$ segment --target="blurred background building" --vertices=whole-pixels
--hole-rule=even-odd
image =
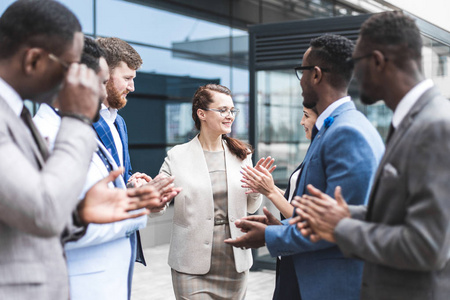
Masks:
[[[130,153],[134,170],[147,173],[153,177],[157,174],[167,151],[170,147],[187,141],[196,134],[191,116],[191,98],[198,86],[212,82],[228,86],[232,91],[235,104],[241,111],[233,126],[232,136],[248,141],[256,148],[256,157],[271,155],[276,158],[278,167],[274,174],[277,186],[286,186],[289,175],[302,160],[309,144],[305,138],[300,123],[302,115],[302,100],[300,84],[293,71],[294,67],[301,64],[302,53],[307,49],[310,39],[326,32],[342,34],[355,40],[360,24],[372,13],[395,9],[402,9],[415,15],[423,35],[423,68],[427,77],[433,79],[446,97],[450,98],[450,20],[444,15],[450,11],[450,2],[446,0],[414,1],[398,0],[164,0],[59,0],[73,10],[80,20],[85,34],[94,37],[118,37],[130,43],[142,56],[144,63],[135,80],[136,91],[128,96],[129,102],[120,113],[126,120],[128,127]],[[148,228],[142,231],[144,246],[149,247],[169,242],[172,212],[170,208],[163,217],[150,219]],[[390,111],[381,103],[368,107],[359,103],[357,87],[353,83],[350,92],[358,107],[378,129],[383,137],[387,132],[391,116]],[[264,267],[267,250],[254,251],[257,267]],[[0,15],[14,0],[0,0]]]

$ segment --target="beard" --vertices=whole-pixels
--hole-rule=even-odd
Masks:
[[[127,90],[123,91],[119,91],[115,88],[113,80],[109,80],[106,87],[107,89],[107,95],[108,93],[107,99],[108,105],[112,108],[116,109],[120,109],[124,107],[127,103],[126,95],[128,92]]]

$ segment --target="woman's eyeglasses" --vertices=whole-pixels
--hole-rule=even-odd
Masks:
[[[232,109],[224,108],[218,109],[206,108],[208,109],[203,109],[205,110],[219,112],[220,116],[225,117],[229,116],[230,114],[232,117],[236,117],[239,114],[240,110],[238,109]]]

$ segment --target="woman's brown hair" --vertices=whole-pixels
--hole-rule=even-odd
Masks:
[[[213,101],[213,97],[214,93],[221,93],[226,95],[231,96],[231,91],[227,87],[217,84],[207,84],[198,88],[193,97],[192,106],[192,117],[195,123],[195,127],[199,130],[201,129],[201,122],[197,114],[197,109],[207,109]],[[246,155],[253,153],[252,147],[249,145],[237,139],[229,137],[225,134],[223,134],[222,137],[225,141],[230,151],[239,158],[243,160],[248,156]]]

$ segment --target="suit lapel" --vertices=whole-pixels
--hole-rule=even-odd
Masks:
[[[191,165],[195,174],[198,178],[198,182],[201,182],[205,184],[202,188],[206,192],[205,199],[213,199],[213,195],[210,176],[205,157],[203,150],[197,135],[194,139],[190,142],[192,146],[192,151],[186,152],[186,158],[192,163],[188,164]],[[207,205],[212,205],[213,201],[205,203]],[[213,205],[210,209],[214,210]]]
[[[124,166],[128,171],[130,163],[128,160],[129,156],[128,151],[128,138],[127,133],[125,127],[125,123],[123,119],[119,114],[116,118],[115,123],[114,123],[118,131],[120,139],[122,143],[123,153],[122,152],[123,158],[123,162]]]
[[[102,152],[108,161],[110,165],[111,165],[113,170],[116,170],[118,167],[114,159],[106,148],[105,148],[100,140],[97,140],[97,145],[99,149],[99,151],[103,151]],[[114,184],[117,188],[126,189],[126,186],[124,180],[122,176],[119,176],[115,179]]]
[[[323,137],[326,133],[328,128],[327,129],[323,124],[321,128],[311,143],[306,155],[303,161],[301,173],[299,174],[298,187],[295,195],[303,195],[305,192],[305,188],[308,183],[306,181],[306,177],[308,170],[309,163],[314,154],[318,152],[322,145]],[[330,115],[330,117],[336,118],[344,112],[351,110],[356,110],[355,104],[351,101],[342,104],[333,111]]]
[[[38,148],[34,139],[30,131],[23,121],[14,112],[4,99],[0,97],[0,109],[5,113],[6,121],[9,133],[12,137],[16,144],[29,159],[32,155],[35,158],[38,168],[41,169],[44,167],[45,163],[41,153]]]
[[[404,118],[392,135],[389,142],[386,146],[385,154],[384,154],[378,167],[374,179],[374,183],[372,187],[369,199],[368,208],[366,219],[370,220],[378,186],[380,179],[380,177],[385,165],[390,159],[394,151],[398,146],[403,138],[406,134],[414,120],[417,115],[430,100],[439,94],[438,90],[435,88],[431,88],[422,95],[417,101],[408,113]]]
[[[100,117],[99,121],[93,124],[93,126],[99,138],[102,142],[105,147],[110,153],[114,159],[117,165],[120,166],[120,162],[118,154],[111,131],[108,125],[104,119],[103,117]]]
[[[227,145],[225,141],[222,141],[225,155],[225,160],[227,183],[227,190],[228,196],[227,194],[228,199],[239,199],[239,192],[245,193],[244,189],[240,190],[235,188],[241,186],[241,167],[242,161],[237,157],[229,150]],[[228,201],[228,211],[235,212],[235,205],[237,201]]]

